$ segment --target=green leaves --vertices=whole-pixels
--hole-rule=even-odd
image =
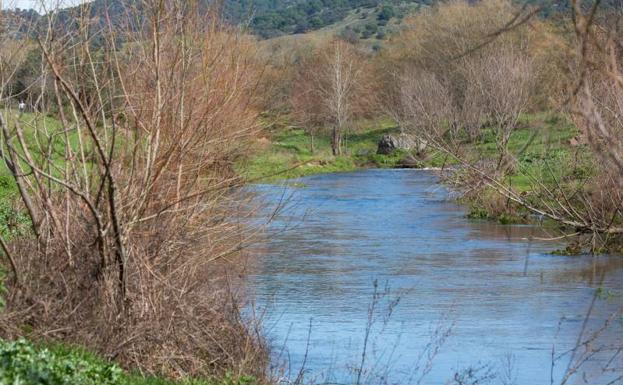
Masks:
[[[23,339],[12,342],[0,341],[0,384],[23,385],[120,385],[123,373],[119,367],[113,364],[104,363],[93,359],[88,359],[85,355],[69,352],[65,354],[61,353],[55,353],[46,348],[37,348]]]
[[[49,348],[36,346],[23,338],[12,342],[0,340],[0,385],[253,385],[258,383],[254,377],[246,376],[238,377],[228,374],[218,381],[213,382],[195,379],[187,379],[176,382],[161,378],[127,374],[117,365],[103,360],[79,348],[69,348],[63,345],[56,345]]]

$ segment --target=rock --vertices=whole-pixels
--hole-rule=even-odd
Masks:
[[[378,143],[377,154],[388,155],[392,153],[392,152],[396,150],[396,144],[393,136],[389,135],[384,135]]]
[[[398,161],[397,166],[400,168],[422,168],[422,163],[414,156],[412,155],[408,155]]]
[[[427,145],[426,141],[419,140],[413,137],[406,134],[400,134],[398,135],[384,135],[378,143],[377,154],[388,155],[397,150],[401,150],[410,151],[415,150],[418,152],[422,152],[426,149]]]

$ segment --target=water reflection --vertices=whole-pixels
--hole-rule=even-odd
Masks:
[[[386,282],[402,300],[385,327],[375,325],[367,367],[377,365],[374,372],[384,377],[366,377],[367,381],[395,383],[417,382],[419,376],[412,375],[414,364],[436,330],[453,324],[452,333],[434,360],[434,365],[421,384],[445,384],[456,371],[469,366],[486,366],[498,374],[497,383],[501,383],[502,362],[513,356],[513,375],[518,385],[550,384],[552,344],[560,351],[574,347],[598,285],[616,291],[622,288],[623,260],[617,257],[566,257],[549,254],[560,245],[533,240],[548,235],[531,226],[505,226],[465,219],[464,209],[452,202],[432,172],[395,170],[371,170],[353,173],[316,176],[303,179],[306,188],[294,189],[287,207],[273,221],[250,282],[260,306],[266,307],[269,336],[276,345],[283,345],[294,371],[304,360],[311,375],[322,381],[353,382],[353,369],[360,360],[374,280]],[[588,328],[596,327],[622,303],[617,296],[597,300]],[[275,205],[285,193],[280,186],[257,186],[257,190]],[[619,340],[622,326],[615,322],[602,338],[611,341]],[[593,373],[599,366],[599,355],[584,366]],[[566,366],[561,363],[553,372],[559,378]],[[599,383],[605,384],[613,377],[607,373]],[[310,318],[313,327],[308,341]]]

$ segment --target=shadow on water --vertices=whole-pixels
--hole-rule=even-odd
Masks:
[[[370,339],[366,383],[420,383],[425,384],[470,383],[469,376],[492,377],[490,382],[522,385],[549,384],[562,382],[571,354],[561,357],[552,372],[552,346],[556,347],[555,356],[578,345],[578,336],[599,327],[622,303],[618,293],[623,287],[623,259],[616,257],[571,257],[551,255],[562,245],[534,240],[549,235],[534,226],[508,226],[466,219],[464,208],[454,203],[433,172],[396,170],[370,170],[361,172],[313,176],[300,180],[306,187],[285,191],[283,186],[259,185],[254,188],[273,207],[288,196],[288,204],[270,223],[265,242],[256,251],[260,254],[249,282],[259,307],[266,309],[265,323],[269,338],[291,365],[290,380],[297,378],[297,368],[304,363],[307,376],[318,382],[355,383],[369,321],[369,306],[375,281],[386,283],[401,300],[390,319],[382,321]],[[594,353],[582,368],[591,384],[606,384],[616,377],[614,371],[602,373],[604,355]],[[451,329],[424,378],[414,374],[415,363],[420,362],[419,370],[423,371],[422,353],[436,334]],[[612,322],[598,337],[609,343],[620,342],[622,328],[620,322]],[[597,287],[601,293],[593,304]],[[591,319],[584,321],[590,307]]]

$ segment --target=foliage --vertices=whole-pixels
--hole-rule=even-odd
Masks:
[[[14,342],[0,341],[0,383],[32,385],[38,384],[45,385],[113,385],[122,383],[123,375],[122,370],[116,365],[102,362],[79,352],[72,351],[60,352],[53,352],[46,348],[37,348],[27,341],[21,339]]]
[[[29,220],[26,214],[21,210],[15,207],[16,194],[15,193],[15,186],[11,178],[5,175],[0,175],[0,236],[9,239],[27,234],[29,225]]]
[[[145,377],[138,374],[131,374],[124,372],[117,364],[105,361],[81,348],[72,348],[62,345],[53,345],[46,347],[37,346],[26,340],[20,339],[16,341],[8,341],[0,340],[0,384],[39,385],[251,385],[257,382],[253,377],[244,376],[236,378],[229,373],[217,382],[194,379],[174,381],[156,377]]]
[[[392,18],[404,16],[399,12],[405,9],[396,5],[419,3],[419,0],[325,0],[297,1],[293,3],[289,1],[277,1],[271,0],[255,1],[252,5],[245,0],[229,1],[226,9],[233,20],[244,20],[245,15],[255,14],[251,21],[251,27],[255,33],[265,38],[277,36],[283,34],[302,33],[328,26],[344,19],[352,10],[371,10],[376,17],[374,26],[383,25]]]

